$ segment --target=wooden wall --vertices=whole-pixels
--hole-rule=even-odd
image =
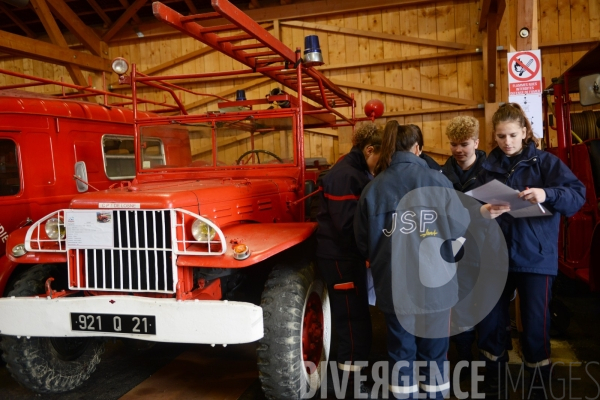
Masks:
[[[355,94],[357,101],[357,115],[362,115],[364,105],[369,99],[378,98],[386,104],[386,113],[377,122],[383,125],[389,119],[420,125],[424,133],[426,148],[438,161],[443,161],[449,153],[444,128],[455,115],[472,115],[479,119],[482,129],[485,125],[483,108],[477,108],[484,103],[483,63],[481,54],[482,36],[478,29],[479,1],[455,0],[340,14],[333,14],[299,20],[281,20],[266,26],[291,48],[303,47],[304,36],[311,34],[319,35],[325,64],[322,68],[326,76],[342,87]],[[548,86],[551,78],[561,74],[584,54],[600,36],[600,6],[598,0],[538,0],[538,40],[542,51],[543,75]],[[171,61],[203,50],[204,44],[178,34],[156,38],[142,38],[110,43],[110,58],[120,56],[136,63],[138,70],[146,71],[161,67],[159,74],[185,74],[229,70],[242,67],[224,55],[211,51],[167,68]],[[341,128],[337,130],[306,132],[305,151],[307,157],[325,157],[331,163],[351,148],[351,129]],[[185,85],[188,89],[219,94],[232,99],[237,88],[246,88],[247,98],[263,98],[275,85],[258,76],[236,79],[229,79]],[[498,31],[498,44],[504,47],[498,57],[497,100],[507,101],[506,52],[516,31],[514,11],[516,0],[508,0],[507,8]],[[69,80],[65,68],[26,59],[5,59],[0,62],[0,67],[33,75],[56,79],[62,76]],[[183,91],[180,96],[184,104],[195,105],[194,113],[218,108],[215,101],[195,102],[197,98]],[[142,90],[141,95],[154,100],[163,100],[163,94],[157,95],[153,90]],[[101,86],[101,78],[95,74],[93,81],[96,86]],[[18,81],[10,78],[7,83]]]

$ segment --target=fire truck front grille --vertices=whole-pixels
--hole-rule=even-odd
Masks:
[[[171,232],[171,210],[114,210],[113,214],[114,228],[114,249],[94,249],[72,250],[71,258],[76,268],[70,268],[72,288],[79,289],[136,292],[140,291],[165,292],[174,292]]]

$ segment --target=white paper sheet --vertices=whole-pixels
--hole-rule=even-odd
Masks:
[[[488,204],[499,205],[509,205],[511,210],[509,214],[516,218],[528,217],[547,216],[553,215],[549,211],[540,204],[532,204],[528,201],[522,199],[517,196],[519,192],[496,180],[493,180],[471,191],[464,193]]]
[[[114,236],[112,216],[112,211],[86,210],[66,210],[65,214],[66,224],[66,244],[68,249],[97,249],[110,248],[114,247]]]

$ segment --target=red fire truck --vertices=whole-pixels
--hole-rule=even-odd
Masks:
[[[600,111],[587,109],[575,111],[575,102],[587,107],[600,102],[600,69],[598,63],[600,56],[600,44],[599,43],[559,77],[554,79],[546,94],[553,96],[553,101],[545,101],[546,121],[545,141],[546,150],[560,157],[586,186],[586,202],[577,214],[570,218],[563,218],[559,240],[559,270],[567,276],[581,281],[588,285],[592,291],[600,290],[600,214],[599,210],[600,198]],[[556,141],[551,139],[555,131]]]
[[[75,196],[68,207],[57,210],[12,233],[7,242],[8,258],[23,270],[17,279],[10,282],[0,303],[0,328],[4,357],[13,377],[26,387],[43,394],[72,390],[87,380],[99,362],[105,338],[126,338],[157,342],[174,342],[225,345],[258,341],[258,368],[264,393],[271,399],[296,399],[306,390],[319,386],[329,352],[331,325],[327,288],[316,275],[311,256],[316,223],[307,221],[305,199],[314,191],[314,179],[309,179],[305,170],[303,129],[355,125],[355,100],[312,67],[320,63],[320,51],[312,37],[303,55],[287,47],[226,0],[213,0],[214,13],[184,16],[160,3],[153,3],[154,14],[160,20],[237,60],[245,67],[239,70],[180,76],[150,77],[131,69],[122,58],[112,63],[123,84],[131,84],[133,99],[135,179],[130,184]],[[198,93],[175,84],[178,79],[247,74],[261,72],[283,87],[259,99],[245,99],[244,93],[237,93],[236,101],[222,100],[215,111],[190,115],[175,92]],[[138,112],[137,85],[146,85],[167,91],[178,108],[176,115],[151,115]],[[207,19],[227,19],[227,25],[202,26]],[[382,113],[380,101],[368,111],[371,118]]]

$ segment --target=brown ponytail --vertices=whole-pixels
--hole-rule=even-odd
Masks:
[[[379,161],[375,169],[375,174],[377,175],[389,167],[393,154],[397,151],[409,151],[419,140],[420,129],[414,125],[401,125],[395,120],[387,121],[383,134]]]
[[[522,143],[526,145],[533,142],[537,145],[539,143],[539,139],[534,136],[530,122],[520,105],[516,103],[506,103],[500,107],[494,114],[492,118],[492,122],[494,131],[499,123],[508,122],[518,123],[521,128],[526,127],[526,136]]]

